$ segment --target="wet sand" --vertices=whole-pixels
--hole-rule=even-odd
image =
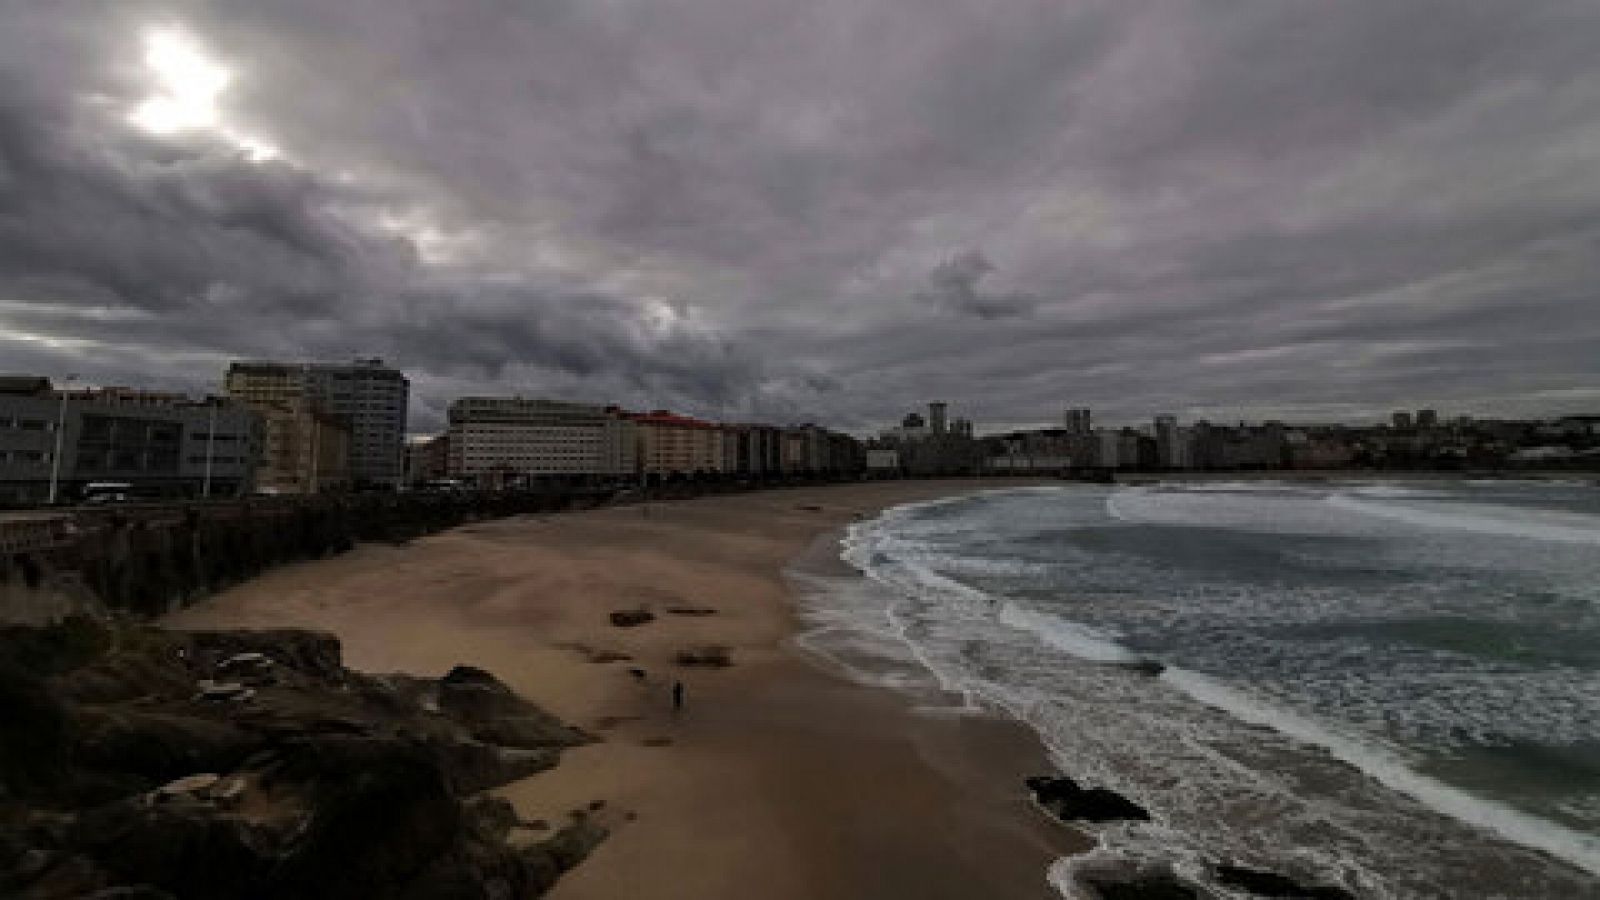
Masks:
[[[550,894],[558,900],[614,898],[1054,898],[1045,876],[1050,860],[1083,845],[1075,833],[1047,821],[1027,803],[1020,779],[1051,769],[1035,736],[1022,726],[994,717],[917,715],[899,694],[849,683],[806,663],[788,643],[796,627],[781,572],[817,538],[887,506],[1007,485],[986,480],[879,483],[766,492],[478,523],[396,547],[365,545],[342,557],[278,569],[164,621],[172,627],[306,627],[330,630],[344,641],[347,664],[360,669],[437,675],[462,662],[489,669],[527,697],[603,739],[568,753],[559,768],[502,790],[525,818],[554,820],[595,800],[633,818]],[[713,644],[730,648],[732,667],[687,670],[672,663],[680,649]],[[630,629],[612,626],[609,612],[647,607],[656,620]],[[673,712],[669,686],[677,679],[686,687],[686,709]],[[711,615],[673,614],[672,608],[714,608]]]

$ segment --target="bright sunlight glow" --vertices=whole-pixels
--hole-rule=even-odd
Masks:
[[[210,130],[234,143],[254,162],[275,158],[279,152],[269,142],[232,130],[223,121],[218,101],[233,79],[233,73],[211,57],[189,36],[171,27],[150,29],[144,36],[144,62],[155,83],[155,91],[132,111],[129,118],[132,123],[154,134],[167,135],[196,130]]]

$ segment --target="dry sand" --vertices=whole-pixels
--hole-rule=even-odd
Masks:
[[[348,665],[365,670],[439,675],[460,662],[484,667],[547,709],[604,739],[568,753],[559,768],[502,789],[524,817],[552,819],[597,800],[633,818],[552,892],[557,900],[604,898],[1052,898],[1044,873],[1051,858],[1081,847],[1081,838],[1036,814],[1025,800],[1020,779],[1050,769],[1033,734],[1000,718],[919,716],[895,693],[849,684],[806,663],[787,644],[795,626],[780,571],[818,536],[890,505],[998,486],[995,481],[878,483],[775,491],[478,523],[396,547],[365,545],[339,558],[284,567],[165,620],[172,627],[306,627],[330,630],[343,640]],[[732,668],[691,671],[672,664],[678,650],[705,643],[731,647]],[[658,618],[633,629],[610,625],[609,612],[647,606]],[[673,713],[669,686],[677,678],[686,684],[686,710]],[[671,607],[712,607],[715,615],[676,615]],[[630,658],[595,662],[596,654],[624,654]],[[628,669],[646,670],[642,683]]]

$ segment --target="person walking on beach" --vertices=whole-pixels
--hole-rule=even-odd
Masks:
[[[672,688],[672,700],[674,713],[679,713],[684,709],[685,687],[681,681],[675,681]]]

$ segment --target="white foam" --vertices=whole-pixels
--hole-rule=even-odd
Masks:
[[[1429,509],[1374,502],[1343,493],[1334,493],[1327,498],[1328,504],[1343,510],[1398,521],[1425,528],[1455,530],[1505,537],[1556,542],[1600,545],[1600,520],[1593,516],[1548,512],[1534,513],[1525,509],[1485,504],[1452,504],[1449,509]]]
[[[1307,744],[1319,746],[1388,787],[1412,797],[1432,809],[1459,820],[1480,825],[1516,843],[1542,850],[1594,874],[1600,874],[1600,836],[1587,835],[1487,800],[1417,772],[1398,753],[1346,735],[1281,708],[1270,707],[1206,675],[1170,667],[1163,674],[1163,679],[1177,686],[1196,699],[1251,724],[1267,727]]]
[[[1270,494],[1299,491],[1303,489],[1303,485],[1277,480],[1231,481],[1200,481],[1166,480],[1158,483],[1162,489],[1188,493],[1241,493]]]
[[[1373,484],[1353,488],[1351,492],[1365,497],[1382,498],[1421,498],[1440,497],[1445,495],[1437,491],[1431,491],[1389,484]]]
[[[1112,663],[1129,663],[1139,658],[1116,642],[1115,636],[1103,630],[1032,610],[1012,602],[1000,603],[999,622],[1034,634],[1050,646],[1089,661]]]
[[[1412,845],[1407,829],[1430,815],[1386,793],[1380,783],[1456,820],[1480,824],[1515,843],[1539,849],[1599,875],[1600,840],[1500,806],[1421,775],[1396,751],[1334,732],[1312,720],[1264,704],[1209,678],[1173,668],[1157,680],[1098,664],[1135,660],[1116,635],[986,594],[939,572],[962,569],[962,557],[936,549],[960,546],[967,533],[984,532],[998,520],[982,514],[918,522],[920,511],[969,497],[897,508],[874,520],[850,526],[840,554],[884,590],[875,605],[848,600],[816,642],[829,643],[854,626],[904,648],[900,657],[930,672],[942,690],[961,695],[960,705],[933,707],[929,714],[958,715],[993,703],[1036,728],[1065,772],[1122,793],[1157,813],[1157,823],[1090,828],[1101,842],[1100,864],[1163,858],[1182,876],[1230,897],[1212,883],[1209,864],[1222,857],[1298,871],[1342,882],[1364,896],[1421,897],[1430,878],[1450,879],[1480,846],[1463,832],[1430,826]],[[1299,745],[1316,746],[1373,777],[1373,784],[1343,789],[1361,794],[1359,805],[1344,794],[1305,797],[1262,756],[1297,768],[1310,750]],[[1327,511],[1320,490],[1289,498],[1183,498],[1181,494],[1135,488],[1109,492],[1104,511],[1115,517],[1118,497],[1146,502],[1165,514],[1165,505],[1176,500],[1187,518],[1191,502],[1272,503]],[[1083,856],[1052,865],[1049,880],[1068,897],[1087,896],[1074,886]],[[1250,816],[1224,822],[1219,816],[1239,796],[1283,817],[1268,825]],[[1414,854],[1419,872],[1402,889],[1384,889]],[[864,670],[859,675],[902,690],[928,687],[925,681],[901,682]],[[1459,837],[1435,858],[1426,841],[1444,835]],[[1289,739],[1250,734],[1238,722],[1261,726]],[[1529,852],[1510,848],[1499,859],[1533,858]],[[1360,517],[1320,515],[1360,523]],[[1485,838],[1483,847],[1508,845]],[[1294,834],[1318,836],[1296,842]]]

